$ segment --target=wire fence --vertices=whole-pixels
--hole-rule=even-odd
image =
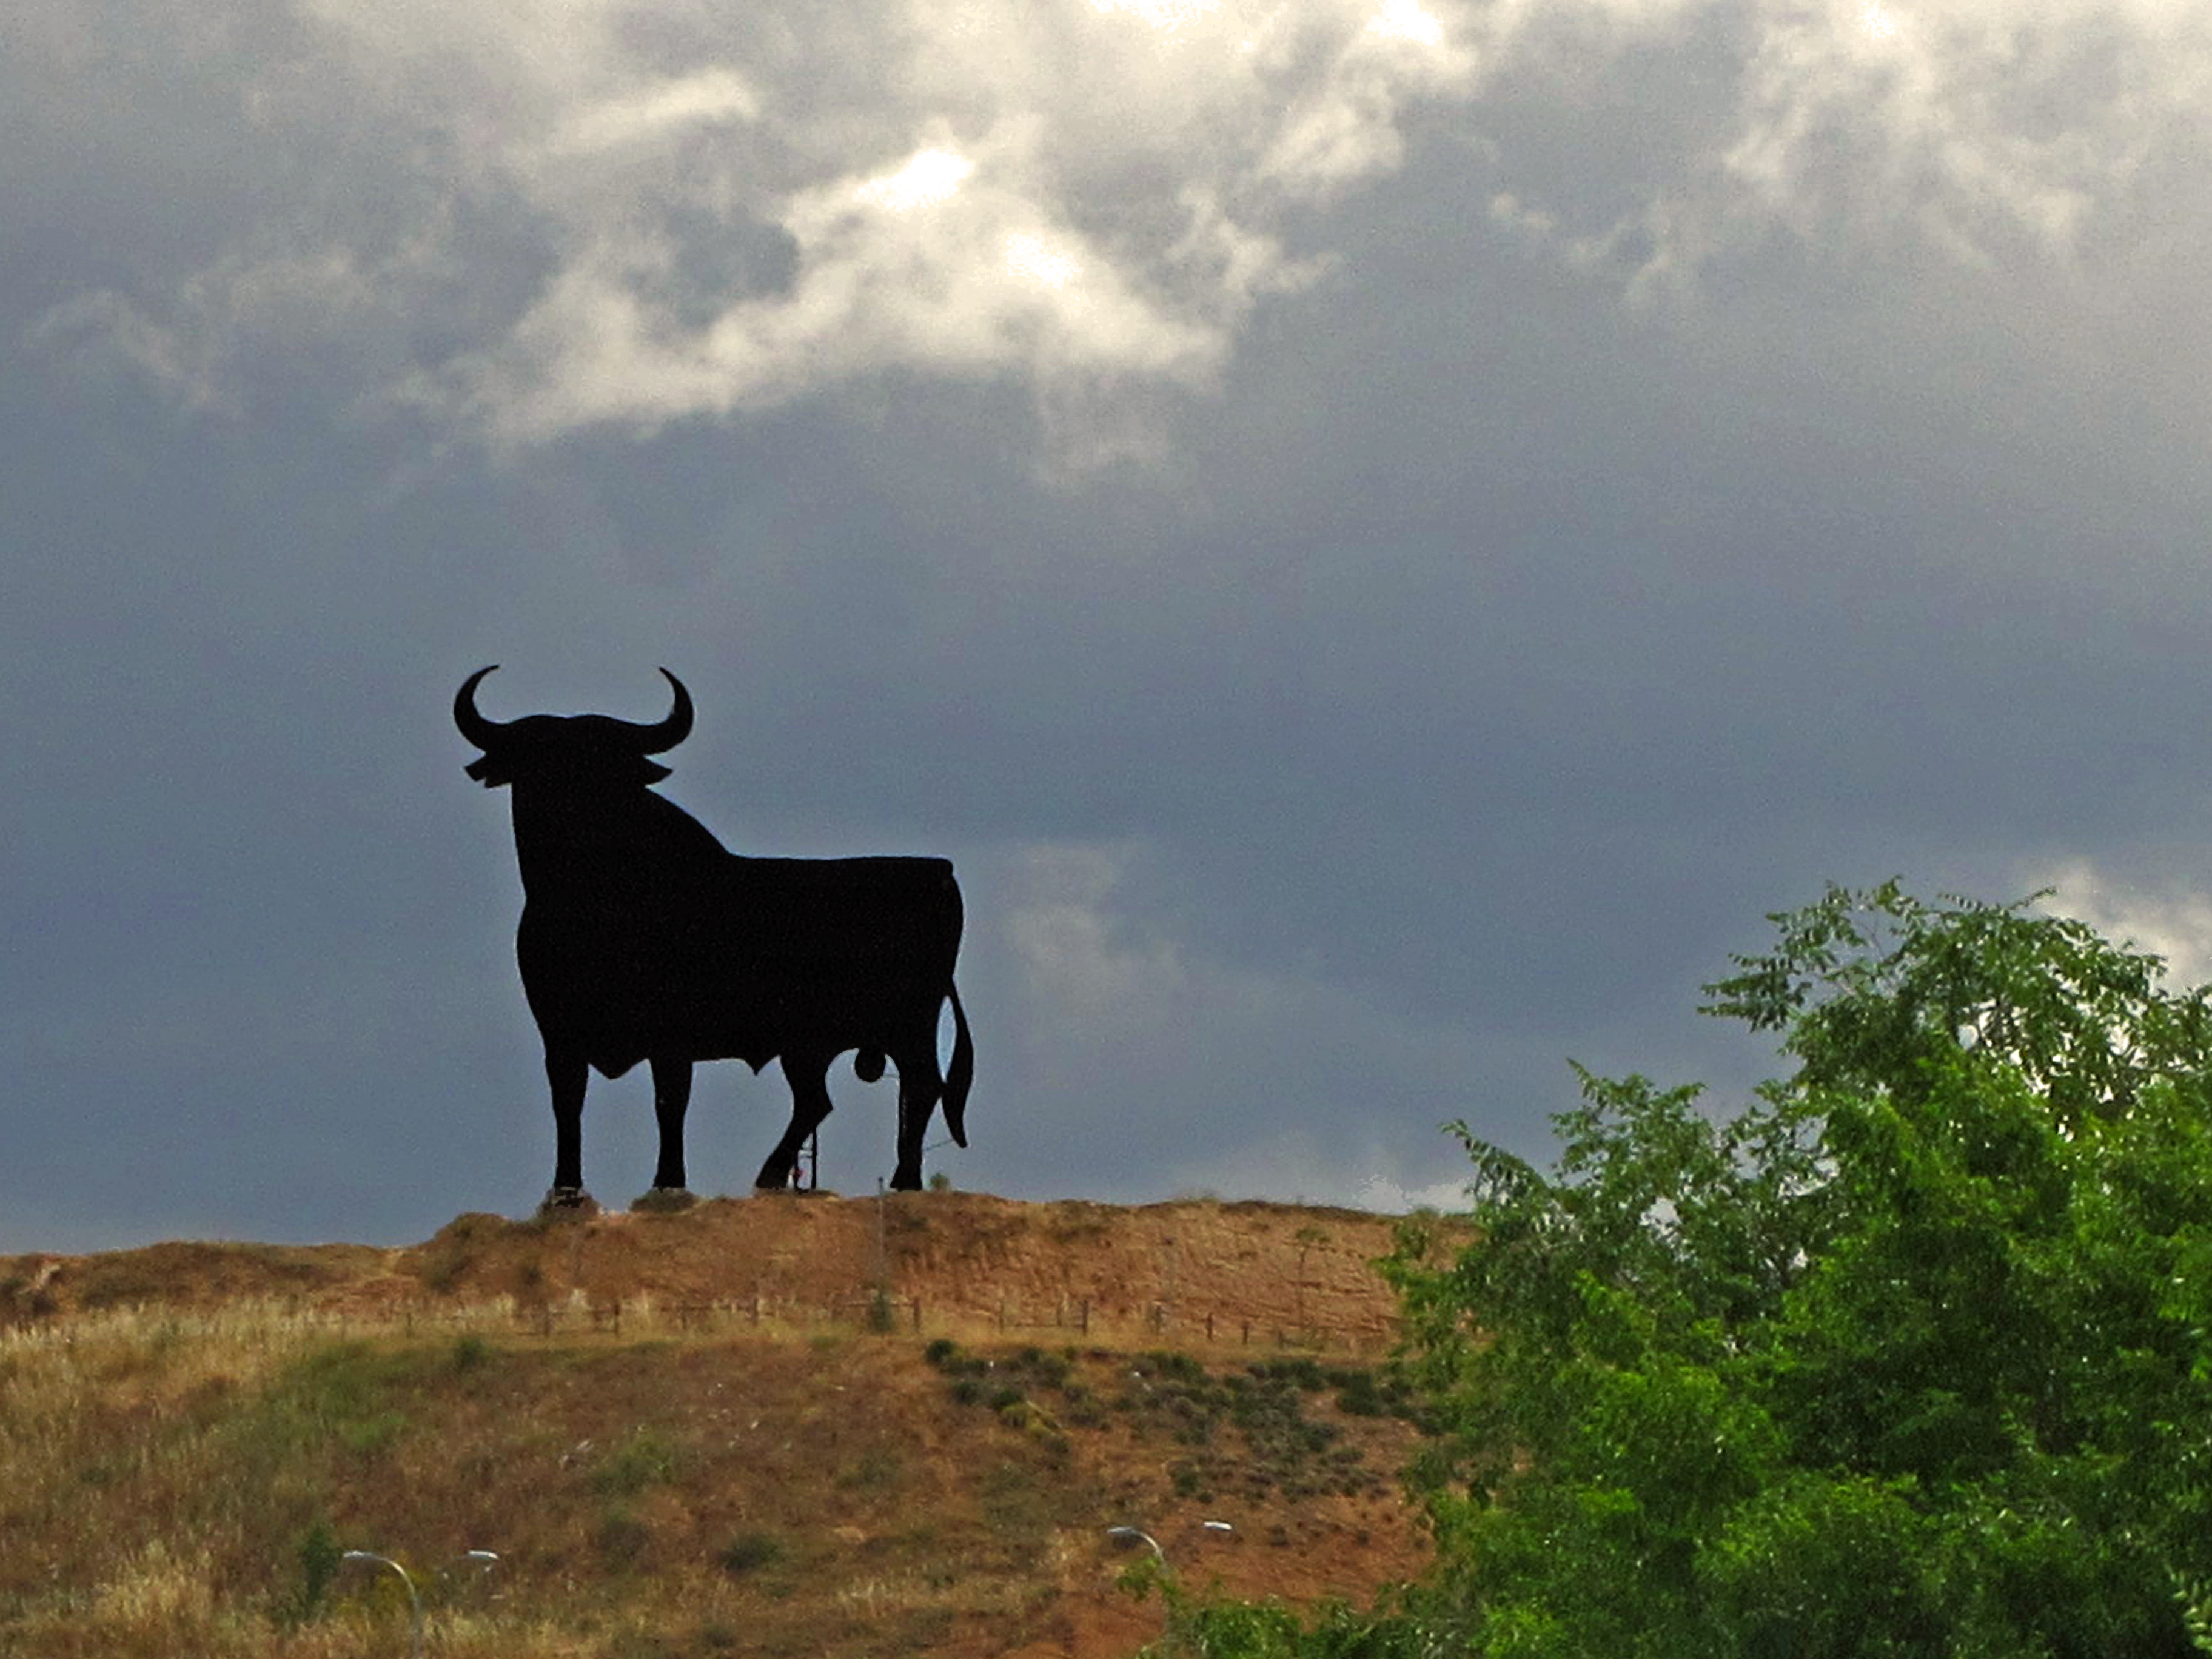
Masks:
[[[331,1334],[506,1335],[542,1340],[660,1335],[708,1337],[756,1333],[769,1335],[850,1333],[1051,1342],[1117,1347],[1235,1346],[1373,1354],[1387,1352],[1396,1340],[1396,1321],[1369,1319],[1352,1328],[1251,1316],[1216,1309],[1190,1310],[1164,1302],[1063,1297],[1049,1301],[985,1295],[937,1300],[866,1287],[823,1301],[766,1292],[712,1298],[639,1293],[619,1298],[596,1298],[580,1289],[550,1297],[497,1296],[475,1302],[397,1297],[327,1304],[294,1297],[245,1298],[214,1308],[188,1309],[148,1304],[53,1312],[17,1323],[0,1322],[0,1349],[98,1340],[101,1335],[155,1333],[166,1337],[244,1336],[276,1328]]]
[[[1192,1344],[1377,1352],[1394,1346],[1397,1334],[1395,1319],[1344,1328],[1249,1316],[1212,1309],[1187,1313],[1163,1302],[1108,1304],[1091,1297],[1063,1297],[1046,1304],[1012,1298],[933,1302],[920,1296],[862,1291],[822,1303],[768,1296],[708,1299],[635,1297],[621,1301],[594,1302],[581,1297],[501,1306],[490,1311],[406,1304],[385,1319],[411,1333],[417,1328],[472,1328],[499,1322],[539,1339],[589,1332],[612,1336],[649,1332],[703,1335],[792,1328],[927,1335],[996,1334],[1012,1340],[1049,1334],[1060,1342],[1093,1339],[1111,1346]]]

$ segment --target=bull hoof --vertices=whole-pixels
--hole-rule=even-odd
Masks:
[[[697,1195],[684,1188],[656,1186],[633,1201],[630,1207],[633,1212],[673,1213],[688,1210],[702,1202]]]
[[[539,1219],[568,1218],[583,1218],[599,1214],[601,1206],[588,1193],[580,1188],[555,1188],[550,1190],[538,1209],[537,1215]]]

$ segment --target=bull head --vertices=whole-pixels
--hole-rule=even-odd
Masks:
[[[672,685],[675,699],[670,714],[656,724],[636,723],[597,714],[571,716],[532,715],[503,723],[489,720],[476,708],[475,688],[497,665],[472,672],[457,691],[453,707],[454,722],[464,738],[486,752],[464,769],[489,789],[522,780],[566,780],[639,787],[668,777],[669,769],[643,757],[672,749],[690,734],[694,708],[685,686],[665,667],[659,670]]]

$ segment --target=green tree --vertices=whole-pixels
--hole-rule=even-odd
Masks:
[[[1893,883],[1775,916],[1778,944],[1710,988],[1708,1012],[1778,1034],[1794,1069],[1730,1116],[1703,1110],[1697,1090],[1582,1074],[1583,1102],[1557,1119],[1560,1152],[1546,1171],[1454,1125],[1473,1162],[1473,1243],[1440,1261],[1432,1223],[1413,1222],[1388,1263],[1407,1322],[1407,1366],[1443,1428],[1413,1472],[1439,1547],[1429,1579],[1375,1612],[1304,1623],[1275,1611],[1178,1609],[1181,1634],[1199,1652],[1279,1655],[1474,1654],[1600,1659],[2179,1656],[2212,1650],[2212,1025],[2204,992],[2166,990],[2158,959],[2031,906],[1913,899]]]
[[[2212,1029],[2203,994],[2162,989],[2158,959],[2021,905],[1918,902],[1892,884],[1775,917],[1780,944],[1709,989],[1711,1012],[1779,1032],[1796,1069],[1729,1119],[1702,1114],[1694,1091],[1583,1076],[1584,1103],[1558,1120],[1563,1152],[1547,1174],[1458,1128],[1474,1163],[1476,1243],[1439,1269],[1411,1237],[1390,1265],[1409,1317],[1413,1368],[1451,1429],[1419,1473],[1441,1547],[1430,1606],[1491,1655],[2178,1655],[2191,1652],[2195,1588],[2212,1577]]]

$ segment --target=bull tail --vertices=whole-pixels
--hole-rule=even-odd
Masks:
[[[948,981],[946,989],[956,1022],[955,1042],[946,1075],[942,1099],[945,1120],[955,1143],[963,1149],[968,1146],[964,1127],[964,1108],[973,1079],[974,1055],[969,1031],[956,988]]]

